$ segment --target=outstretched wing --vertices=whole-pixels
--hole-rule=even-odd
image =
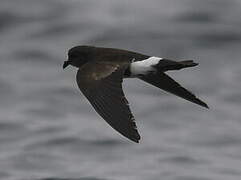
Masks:
[[[156,74],[149,74],[145,76],[142,76],[140,79],[157,87],[171,93],[189,101],[193,103],[197,104],[206,108],[208,108],[207,104],[202,101],[199,99],[193,94],[186,89],[184,88],[170,77],[164,73],[162,72],[160,72]]]
[[[126,69],[126,65],[122,63],[100,62],[90,62],[82,67],[78,72],[76,77],[79,88],[89,101],[99,115],[110,125],[121,134],[135,142],[139,142],[140,138],[134,118],[130,110],[128,102],[123,92],[122,87],[123,74],[125,69]]]

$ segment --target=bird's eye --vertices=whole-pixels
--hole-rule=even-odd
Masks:
[[[78,57],[77,54],[71,54],[70,57],[72,59],[74,59]]]

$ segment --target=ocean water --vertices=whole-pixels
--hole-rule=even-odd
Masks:
[[[239,180],[241,176],[241,52],[241,0],[236,0],[149,0],[116,1],[112,0],[47,0],[43,1],[31,0],[0,0],[0,179],[8,180],[172,180]],[[185,59],[193,59],[199,63],[198,67],[168,73],[185,87],[192,91],[209,104],[210,109],[208,110],[169,94],[138,80],[124,80],[124,89],[137,123],[142,138],[139,144],[131,142],[117,133],[100,118],[79,91],[75,81],[76,69],[70,67],[63,71],[62,64],[66,57],[67,50],[73,46],[84,44],[133,50],[147,54],[178,60]]]

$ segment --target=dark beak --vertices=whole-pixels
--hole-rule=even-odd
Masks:
[[[64,69],[70,64],[69,61],[64,61],[63,68]]]

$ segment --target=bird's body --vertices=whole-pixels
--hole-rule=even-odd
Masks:
[[[204,102],[200,100],[194,95],[176,82],[165,73],[165,71],[172,70],[177,70],[198,65],[191,60],[182,61],[178,62],[162,58],[142,54],[130,51],[110,48],[105,48],[89,46],[77,46],[70,49],[68,55],[68,61],[65,61],[64,68],[70,64],[78,68],[79,68],[77,75],[77,81],[79,88],[102,118],[121,134],[134,141],[139,143],[140,136],[137,130],[134,118],[129,108],[129,104],[124,95],[122,88],[122,82],[123,78],[138,78],[152,85],[176,95],[204,107],[208,107]]]

